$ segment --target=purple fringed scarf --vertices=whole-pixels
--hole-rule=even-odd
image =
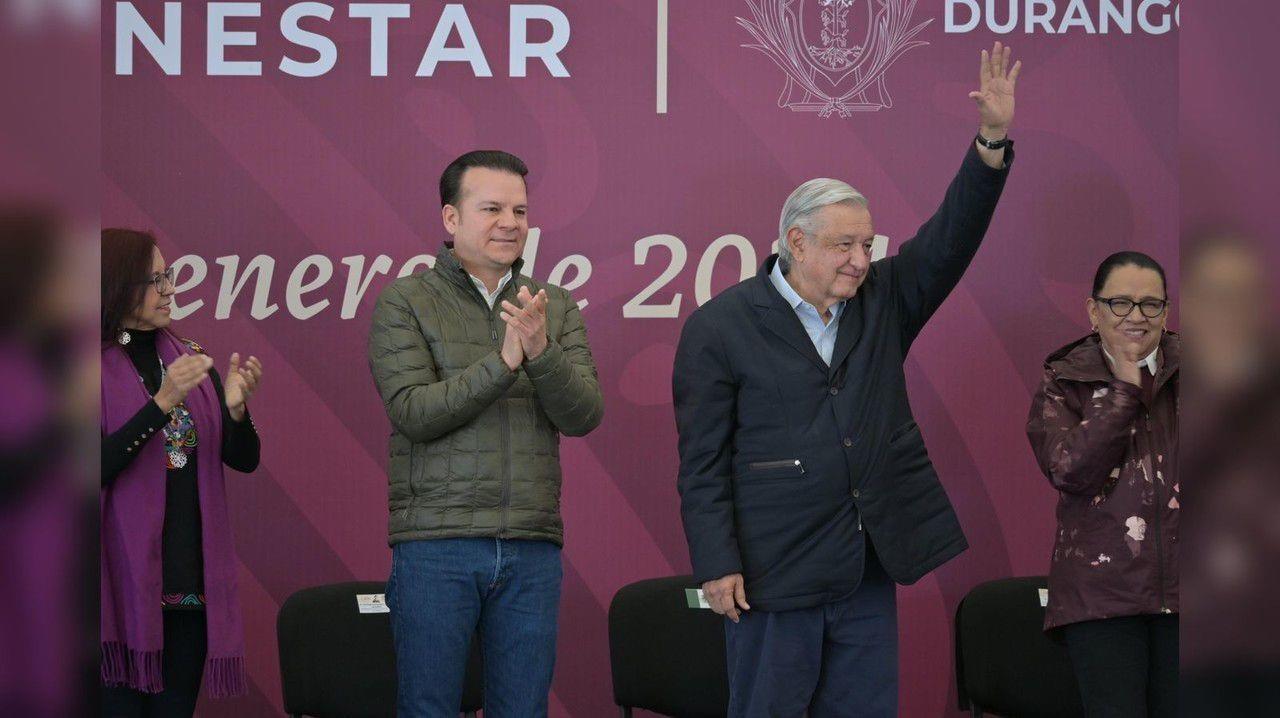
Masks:
[[[104,685],[123,685],[149,694],[163,690],[162,663],[163,634],[161,537],[164,519],[167,474],[163,435],[157,434],[139,444],[137,457],[101,494],[101,675]],[[222,413],[211,381],[205,381],[189,393],[184,403],[192,415],[200,439],[196,448],[198,493],[202,523],[202,538],[208,646],[203,685],[213,698],[247,694],[242,623],[237,590],[237,570],[227,508],[221,454]],[[121,347],[113,345],[102,350],[102,430],[104,437],[122,427],[150,398],[134,366]],[[166,366],[187,351],[185,344],[163,329],[156,334],[157,351]]]

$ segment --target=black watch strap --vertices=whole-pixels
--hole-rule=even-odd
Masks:
[[[1013,140],[1007,136],[998,140],[990,140],[978,133],[976,136],[977,143],[991,150],[999,150],[1013,145]]]

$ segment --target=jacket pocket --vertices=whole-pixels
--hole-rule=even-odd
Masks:
[[[913,420],[911,420],[900,426],[895,429],[890,436],[889,443],[892,444],[908,435],[914,430],[918,429],[917,423]]]
[[[747,471],[743,478],[750,480],[780,479],[801,477],[805,472],[801,459],[786,459],[784,460],[777,460],[749,462],[747,466]]]
[[[874,538],[876,551],[884,567],[895,581],[906,584],[913,583],[926,573],[958,553],[966,544],[953,508],[930,460],[920,431],[914,421],[895,429],[885,450],[883,463],[861,488],[861,508],[865,526]]]

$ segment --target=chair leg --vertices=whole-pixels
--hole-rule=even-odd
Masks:
[[[975,704],[971,704],[971,714],[972,718],[982,718],[984,714],[980,708]]]
[[[620,707],[621,714],[621,718],[632,718],[633,714],[632,712],[632,708],[625,706]]]

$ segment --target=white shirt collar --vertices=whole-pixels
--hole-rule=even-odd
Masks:
[[[513,272],[510,269],[499,282],[496,289],[490,294],[484,282],[473,275],[467,274],[473,282],[480,293],[485,299],[491,310],[495,307],[497,298],[504,288],[513,279]]]
[[[775,266],[770,273],[770,279],[781,295],[795,311],[806,305],[812,307],[817,314],[817,309],[800,295],[791,285],[782,272],[780,260],[775,262]],[[832,323],[838,320],[845,302],[841,301],[831,307]]]
[[[1146,367],[1153,377],[1157,375],[1158,365],[1158,359],[1159,343],[1149,355],[1139,362],[1139,369]],[[1100,346],[1104,355],[1113,366],[1115,361],[1106,348],[1100,341]]]

